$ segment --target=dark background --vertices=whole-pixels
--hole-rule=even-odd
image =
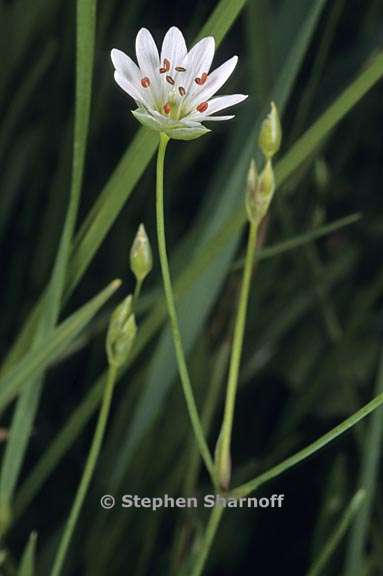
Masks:
[[[374,396],[382,333],[382,166],[383,86],[379,82],[329,135],[315,155],[279,190],[267,224],[266,245],[272,245],[349,214],[361,212],[361,221],[305,246],[257,264],[250,304],[233,442],[234,478],[247,479],[317,438]],[[0,1],[1,100],[0,155],[1,346],[4,356],[48,280],[62,226],[69,193],[74,93],[75,30],[75,2],[28,3]],[[358,477],[368,450],[365,421],[309,460],[262,488],[258,496],[285,493],[283,510],[231,511],[225,516],[212,552],[208,573],[213,575],[304,573],[359,485]],[[117,390],[105,448],[72,545],[66,574],[140,574],[168,574],[173,537],[184,527],[188,527],[185,555],[208,518],[204,510],[190,515],[168,510],[154,518],[149,512],[101,511],[97,500],[110,486],[109,479],[124,451],[131,421],[146,382],[146,370],[156,351],[159,333],[138,357]],[[212,184],[230,176],[250,124],[270,99],[269,83],[262,80],[253,51],[254,34],[261,29],[253,6],[246,6],[217,52],[215,66],[236,52],[241,62],[225,91],[249,92],[249,100],[237,108],[235,122],[213,125],[214,133],[193,143],[170,143],[167,161],[166,191],[168,240],[175,273],[191,259],[194,227],[211,216],[220,200],[220,187]],[[132,101],[114,84],[109,50],[116,46],[133,56],[135,34],[141,26],[149,27],[159,44],[169,25],[179,25],[190,44],[216,2],[100,1],[99,6],[90,136],[79,221],[80,225],[138,129],[131,112]],[[383,36],[383,7],[381,2],[327,2],[282,117],[284,136],[280,158],[381,48]],[[104,338],[109,306],[74,349],[49,372],[23,472],[24,480],[105,367]],[[179,386],[175,381],[151,428],[139,444],[118,488],[118,493],[183,494],[182,482],[191,434]],[[160,281],[155,241],[154,200],[154,166],[151,162],[62,314],[63,319],[115,277],[124,278],[126,294],[135,287],[129,269],[129,249],[139,222],[144,221],[154,249],[154,270],[144,287],[144,294],[158,296]],[[39,569],[44,574],[75,492],[94,427],[93,418],[52,472],[7,537],[6,546],[17,559],[32,528],[38,531]],[[230,272],[188,356],[199,403],[203,403],[214,358],[224,342],[230,339],[241,274]],[[280,29],[272,18],[267,39],[271,83],[283,66],[278,58],[284,41],[295,38],[308,3],[295,1],[288,19]],[[367,532],[367,574],[381,574],[382,498],[378,490]],[[10,130],[3,128],[31,70],[42,67],[33,89],[19,109]],[[342,574],[347,552],[347,537],[323,574]],[[223,392],[216,408],[208,443],[214,448],[223,406]],[[274,15],[283,9],[283,2],[264,2]],[[208,491],[207,478],[202,472],[197,493]],[[18,25],[8,16],[18,5]],[[11,410],[2,417],[4,427],[10,422]],[[224,158],[231,146],[236,150],[229,161]],[[142,555],[146,544],[153,544],[146,557]],[[335,270],[336,280],[327,284]]]

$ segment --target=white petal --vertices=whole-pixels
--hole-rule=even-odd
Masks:
[[[114,66],[116,70],[120,71],[130,82],[137,83],[140,81],[141,77],[140,71],[138,67],[134,61],[126,54],[120,50],[116,49],[112,49],[111,54],[111,58]]]
[[[157,72],[159,65],[159,59],[158,50],[151,34],[147,29],[141,28],[138,33],[136,39],[136,52],[137,60],[141,70],[145,74],[150,74],[155,71]]]
[[[144,89],[151,95],[146,98],[151,98],[153,105],[158,104],[162,96],[162,85],[159,73],[160,64],[158,50],[151,34],[147,29],[141,28],[138,33],[136,39],[136,56],[143,77],[149,78],[151,87]]]
[[[197,105],[202,102],[205,102],[218,91],[227,80],[233,72],[238,61],[238,56],[234,56],[211,73],[203,86],[197,91],[193,93],[192,97],[187,96],[187,103],[184,104],[191,110]]]
[[[171,65],[171,69],[170,71],[174,76],[177,72],[173,70],[177,66],[181,66],[185,58],[187,53],[187,49],[184,37],[181,31],[177,27],[173,26],[167,32],[165,36],[162,44],[161,55],[161,66],[163,63],[165,58],[168,59]]]
[[[234,115],[225,115],[223,116],[206,116],[201,119],[200,122],[213,121],[224,121],[232,119],[236,116]]]
[[[247,95],[237,94],[231,95],[219,96],[208,101],[208,107],[205,113],[202,114],[197,111],[191,112],[186,118],[191,119],[198,121],[203,121],[200,117],[208,118],[212,114],[231,106],[239,103],[247,98]]]
[[[213,60],[215,48],[215,42],[213,37],[205,37],[196,44],[193,47],[186,56],[182,64],[186,71],[184,74],[183,82],[182,86],[186,89],[189,98],[198,85],[194,82],[196,78],[201,76],[205,71],[206,75],[209,71]]]
[[[230,95],[227,95],[215,97],[208,101],[208,113],[209,115],[224,109],[231,106],[235,105],[245,100],[249,96],[241,94],[234,94]]]
[[[117,84],[137,102],[137,104],[142,104],[146,106],[149,104],[146,99],[142,89],[131,83],[121,71],[116,70],[114,74],[114,78]]]

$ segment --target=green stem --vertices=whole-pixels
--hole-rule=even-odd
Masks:
[[[211,513],[204,537],[203,541],[201,543],[195,563],[191,572],[191,576],[201,576],[212,545],[214,539],[224,511],[224,507],[219,505],[215,505]]]
[[[331,557],[336,550],[355,517],[365,500],[366,496],[366,492],[361,488],[354,496],[344,513],[340,521],[336,526],[333,532],[330,536],[323,549],[315,562],[309,570],[306,576],[319,576],[323,571]]]
[[[311,456],[351,428],[383,404],[383,393],[381,393],[351,416],[309,445],[250,481],[245,483],[231,491],[231,495],[237,497],[245,497],[256,490],[262,485],[279,476],[285,472]]]
[[[80,483],[58,549],[50,576],[59,576],[62,570],[68,548],[86,495],[93,475],[103,440],[110,409],[114,386],[117,375],[117,368],[110,364],[103,395],[101,407],[94,436]]]
[[[142,284],[142,280],[137,280],[135,287],[133,298],[133,301],[136,306],[141,290]]]
[[[157,159],[156,200],[157,233],[159,254],[163,281],[164,291],[172,333],[179,373],[188,410],[197,444],[200,452],[213,483],[216,486],[215,472],[212,458],[205,439],[197,409],[186,363],[178,322],[170,274],[166,245],[164,214],[164,195],[163,191],[164,165],[165,152],[169,139],[167,135],[161,133]]]
[[[233,342],[229,371],[224,414],[220,437],[220,444],[218,462],[218,469],[220,478],[225,478],[230,459],[230,450],[236,395],[238,384],[239,369],[242,351],[247,310],[251,281],[254,260],[255,256],[257,236],[257,224],[251,222],[250,227],[244,269],[237,315],[235,323]]]

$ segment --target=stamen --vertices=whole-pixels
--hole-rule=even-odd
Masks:
[[[208,106],[208,102],[203,102],[199,104],[196,109],[201,113],[205,112],[207,110]]]
[[[185,88],[181,86],[177,89],[179,90],[179,94],[182,96],[185,96],[186,92]]]
[[[205,71],[204,73],[202,73],[201,77],[199,77],[195,78],[195,82],[199,85],[203,85],[206,81],[208,77],[208,75]]]
[[[180,66],[176,66],[175,69],[176,71],[181,72],[186,72],[186,68]]]
[[[171,110],[171,106],[170,103],[166,103],[163,107],[164,112],[165,114],[169,114]]]
[[[170,76],[166,76],[166,80],[169,84],[174,85],[175,83],[174,79]]]
[[[171,66],[170,62],[169,60],[165,58],[163,62],[163,67],[160,68],[160,73],[162,74],[169,71]]]
[[[141,79],[141,83],[142,87],[147,88],[149,87],[151,83],[150,84],[150,79],[147,77],[145,77]]]

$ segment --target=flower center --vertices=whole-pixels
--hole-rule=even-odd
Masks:
[[[177,65],[173,69],[176,74],[171,75],[172,65],[169,59],[165,57],[159,69],[159,74],[164,77],[165,83],[171,85],[167,91],[164,85],[164,90],[161,99],[163,101],[158,103],[158,111],[170,117],[176,121],[186,115],[184,111],[184,103],[187,96],[187,89],[182,83],[182,75],[187,71],[185,67]],[[199,77],[195,77],[194,81],[197,86],[203,86],[208,79],[208,72],[203,72]],[[196,106],[196,110],[201,113],[205,112],[208,108],[208,102],[202,101]],[[146,76],[141,79],[141,86],[148,89],[151,85],[150,78]]]

